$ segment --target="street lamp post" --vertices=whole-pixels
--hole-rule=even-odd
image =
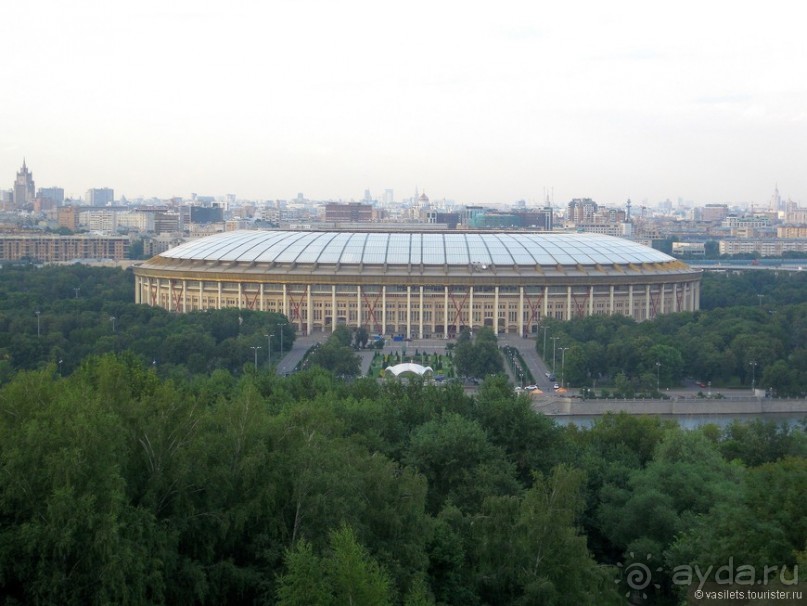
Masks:
[[[116,318],[115,316],[111,316],[110,319],[112,323],[112,328],[114,334],[116,331]]]
[[[261,346],[250,346],[254,353],[254,366],[256,373],[257,371],[257,354],[258,350],[262,348]]]
[[[559,337],[554,336],[550,338],[553,340],[553,360],[552,369],[553,375],[556,371],[556,341],[561,337]]]
[[[561,388],[565,387],[564,379],[565,365],[565,351],[571,348],[567,347],[562,347],[560,349],[562,353],[562,362],[561,383]]]
[[[63,359],[60,358],[58,361],[59,373],[60,376],[62,376],[62,369]]]
[[[41,312],[38,310],[34,312],[37,318],[37,336],[40,337],[40,316]]]
[[[757,365],[757,361],[753,360],[755,361],[750,361],[749,364],[752,368],[752,393],[756,392],[755,391],[755,370]]]
[[[660,389],[660,370],[661,364],[658,360],[655,364],[657,369],[657,393]]]
[[[80,287],[75,287],[73,289],[75,293],[75,298],[78,299],[79,297],[79,295]]]
[[[546,348],[547,334],[547,330],[548,326],[545,325],[542,327],[543,331],[543,361],[545,364],[546,358]]]

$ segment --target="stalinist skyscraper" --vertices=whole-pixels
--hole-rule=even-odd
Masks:
[[[13,203],[15,208],[21,208],[27,205],[32,205],[35,197],[35,187],[32,173],[28,169],[24,160],[21,170],[17,172],[16,180],[14,184]]]

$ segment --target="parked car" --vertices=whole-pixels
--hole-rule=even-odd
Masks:
[[[534,385],[529,385],[524,388],[524,390],[528,391],[532,391],[538,389],[537,385],[532,384]]]
[[[554,383],[553,388],[554,390],[558,390],[560,387],[558,383]]]

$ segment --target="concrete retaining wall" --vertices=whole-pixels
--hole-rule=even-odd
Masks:
[[[794,413],[803,413],[807,415],[807,400],[797,399],[736,398],[713,399],[693,398],[675,398],[667,400],[646,400],[642,399],[630,400],[586,400],[571,398],[534,398],[533,408],[547,415],[602,415],[609,412],[642,415],[688,415]]]

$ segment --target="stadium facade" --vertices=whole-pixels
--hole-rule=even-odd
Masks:
[[[699,309],[701,272],[664,253],[626,239],[594,234],[458,232],[445,233],[301,231],[235,231],[193,240],[158,255],[135,268],[136,302],[180,312],[230,307],[284,313],[301,333],[332,330],[340,324],[367,328],[370,332],[414,338],[453,336],[463,328],[495,327],[498,333],[535,334],[546,316],[561,320],[596,314],[622,314],[641,321],[663,314]]]

